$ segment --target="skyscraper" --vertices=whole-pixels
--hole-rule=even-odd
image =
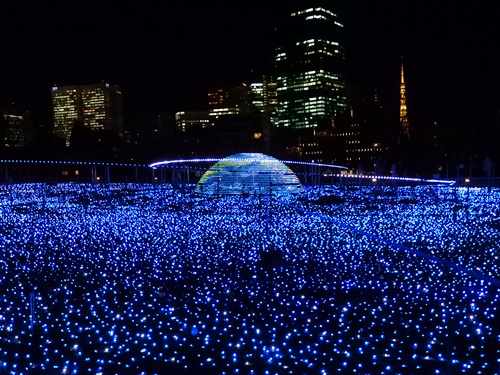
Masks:
[[[209,115],[213,124],[220,116],[231,116],[245,114],[249,113],[251,106],[251,99],[249,90],[246,84],[238,84],[236,85],[229,85],[211,90],[208,94],[208,103]]]
[[[6,147],[13,148],[11,147],[19,148],[24,146],[27,140],[27,130],[28,112],[17,108],[12,104],[2,111],[0,119],[0,132],[2,139],[2,145]]]
[[[261,112],[264,112],[265,108],[264,93],[264,86],[262,82],[254,82],[249,85],[249,93],[252,106],[257,110]]]
[[[277,125],[277,109],[278,105],[277,94],[277,85],[276,81],[272,75],[263,75],[263,88],[262,92],[264,104],[264,111],[268,117],[269,121],[272,125]]]
[[[99,84],[75,86],[52,87],[52,96],[54,120],[54,130],[55,134],[63,138],[68,147],[72,130],[75,124],[79,123],[91,130],[109,130],[123,138],[123,119],[122,110],[121,89],[117,86],[104,83]]]
[[[210,126],[209,111],[181,111],[175,113],[175,119],[176,129],[182,132],[186,132],[208,128]]]
[[[336,116],[346,111],[345,77],[343,73],[344,51],[341,41],[341,35],[343,26],[338,20],[337,14],[333,12],[328,1],[322,0],[312,1],[298,1],[293,11],[278,28],[278,46],[275,52],[275,73],[277,85],[278,111],[277,126],[297,129],[317,127],[323,123],[329,123]]]

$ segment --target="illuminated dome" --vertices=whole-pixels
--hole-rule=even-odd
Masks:
[[[265,154],[257,153],[241,153],[227,157],[211,166],[207,172],[201,177],[196,188],[196,192],[207,194],[297,194],[302,192],[302,187],[296,175],[284,164],[278,160]]]

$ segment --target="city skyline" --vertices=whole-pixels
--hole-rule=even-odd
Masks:
[[[72,85],[91,84],[103,81],[122,86],[126,120],[150,111],[171,112],[196,109],[205,104],[207,92],[211,87],[245,81],[258,81],[261,68],[272,60],[275,46],[273,31],[280,18],[289,15],[282,0],[268,4],[258,1],[237,6],[226,1],[209,4],[192,3],[155,5],[146,1],[134,7],[112,1],[102,4],[94,1],[68,4],[56,1],[40,4],[9,3],[4,5],[1,18],[4,56],[0,90],[0,103],[15,102],[45,113],[46,119],[50,121],[50,88],[54,85]],[[434,4],[429,1],[399,3],[392,1],[378,4],[357,0],[335,4],[346,30],[346,57],[349,83],[374,83],[386,95],[393,95],[397,115],[398,106],[400,57],[404,57],[407,92],[408,116],[431,120],[478,118],[485,122],[492,121],[499,107],[500,73],[496,66],[500,65],[500,54],[495,47],[499,27],[493,21],[493,12],[487,9],[467,8],[464,4],[448,3]]]
[[[495,5],[472,6],[458,1],[288,0],[236,2],[77,0],[13,1],[0,6],[0,374],[144,374],[209,375],[456,374],[498,374],[500,370],[500,331],[497,320],[500,301],[500,148],[500,55]]]

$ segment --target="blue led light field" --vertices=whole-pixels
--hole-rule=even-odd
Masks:
[[[500,211],[498,190],[429,186],[402,187],[373,194],[372,186],[343,189],[337,186],[305,187],[299,197],[292,195],[196,195],[194,185],[184,186],[180,192],[169,185],[127,184],[13,184],[0,187],[0,374],[426,374],[500,374],[499,278]],[[318,198],[328,194],[342,199],[324,205]]]

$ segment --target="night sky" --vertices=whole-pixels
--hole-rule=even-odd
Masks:
[[[52,85],[83,84],[104,81],[122,86],[125,111],[132,116],[157,111],[193,110],[205,104],[207,90],[215,85],[257,80],[261,68],[272,55],[274,28],[279,18],[288,14],[285,0],[222,1],[210,2],[155,2],[148,0],[136,2],[87,0],[83,1],[37,1],[18,0],[2,2],[0,10],[1,65],[0,82],[0,104],[13,101],[50,115],[50,89]],[[386,96],[398,98],[400,57],[404,55],[409,115],[422,120],[450,118],[480,118],[485,121],[493,118],[500,103],[500,26],[492,5],[475,6],[472,2],[442,0],[401,1],[344,0],[332,3],[337,9],[345,26],[349,82],[373,82],[381,88]]]

